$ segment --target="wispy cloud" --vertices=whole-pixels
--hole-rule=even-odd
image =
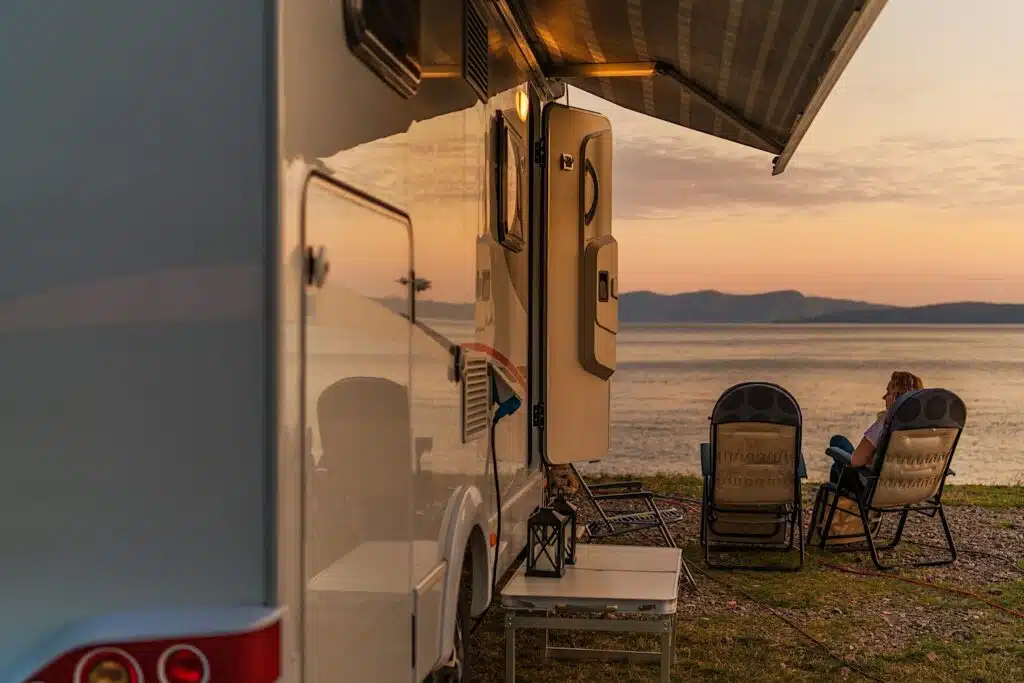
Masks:
[[[807,153],[782,176],[772,177],[767,170],[770,159],[765,155],[724,153],[672,137],[661,138],[645,137],[626,138],[618,137],[615,154],[615,211],[618,218],[665,218],[712,210],[725,216],[735,216],[755,210],[821,210],[844,205],[868,203],[915,203],[942,208],[967,208],[973,206],[1024,206],[1024,144],[1012,138],[998,137],[948,139],[908,136],[881,138],[877,145],[857,147],[832,155]]]

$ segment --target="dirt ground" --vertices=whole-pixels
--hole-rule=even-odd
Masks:
[[[1024,681],[1024,487],[949,486],[943,498],[959,557],[952,566],[894,570],[879,576],[866,550],[840,553],[808,546],[805,568],[798,572],[757,572],[707,569],[699,542],[699,479],[682,475],[641,478],[647,489],[676,498],[659,502],[683,510],[682,520],[672,526],[673,535],[695,577],[696,590],[683,581],[680,586],[673,681],[919,681],[953,682]],[[527,631],[517,634],[517,679],[518,683],[642,681],[658,681],[657,666],[545,661],[539,653],[539,634]],[[474,679],[486,683],[504,681],[504,637],[499,606],[491,609],[472,638]],[[941,554],[942,535],[938,520],[915,515],[909,520],[902,544],[885,558],[895,561]],[[551,643],[595,647],[657,649],[656,641],[639,636],[551,632]],[[606,541],[642,545],[660,545],[656,532],[647,530]],[[580,494],[575,496],[582,523],[593,519],[597,513]],[[817,486],[805,486],[805,526]]]

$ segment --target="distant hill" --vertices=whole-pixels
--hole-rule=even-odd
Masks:
[[[871,311],[889,308],[883,305],[850,300],[806,296],[797,291],[787,290],[749,295],[729,294],[711,290],[667,295],[644,291],[623,293],[620,298],[620,320],[624,323],[764,323],[788,321],[801,321],[818,316],[844,311]]]
[[[855,310],[837,311],[806,318],[800,322],[815,323],[865,323],[888,324],[1024,324],[1024,304],[998,304],[975,302],[958,302],[915,307],[888,307],[871,310]]]
[[[916,307],[899,307],[852,300],[807,296],[797,291],[787,290],[748,295],[729,294],[711,290],[675,294],[660,294],[648,291],[627,292],[620,295],[620,321],[625,324],[720,323],[823,323],[928,324],[1024,324],[1024,304],[996,304],[973,302],[950,303]],[[474,319],[474,304],[417,299],[418,318],[467,321]],[[381,299],[382,303],[396,311],[405,304],[396,299]]]
[[[470,321],[474,319],[475,303],[454,303],[416,298],[417,318],[447,320]],[[377,300],[382,304],[392,310],[397,311],[404,310],[405,301],[394,298],[383,298]]]

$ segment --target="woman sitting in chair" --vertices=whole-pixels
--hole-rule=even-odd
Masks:
[[[889,380],[884,398],[886,410],[879,413],[877,419],[865,432],[856,449],[847,437],[840,435],[833,436],[830,441],[830,447],[837,448],[851,454],[853,468],[868,466],[873,460],[890,410],[897,400],[904,394],[917,390],[923,389],[923,381],[917,376],[907,371],[894,371]],[[830,481],[838,484],[843,466],[838,462],[833,462],[830,472]],[[847,468],[846,477],[853,476],[855,470]]]

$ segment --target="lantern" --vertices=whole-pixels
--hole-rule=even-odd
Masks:
[[[527,521],[527,576],[559,578],[564,575],[565,565],[566,535],[568,531],[569,518],[550,507],[541,506],[536,509]]]
[[[559,496],[551,504],[552,509],[568,518],[567,531],[564,540],[564,557],[566,565],[575,565],[575,560],[577,529],[577,510],[575,506],[563,497]]]

